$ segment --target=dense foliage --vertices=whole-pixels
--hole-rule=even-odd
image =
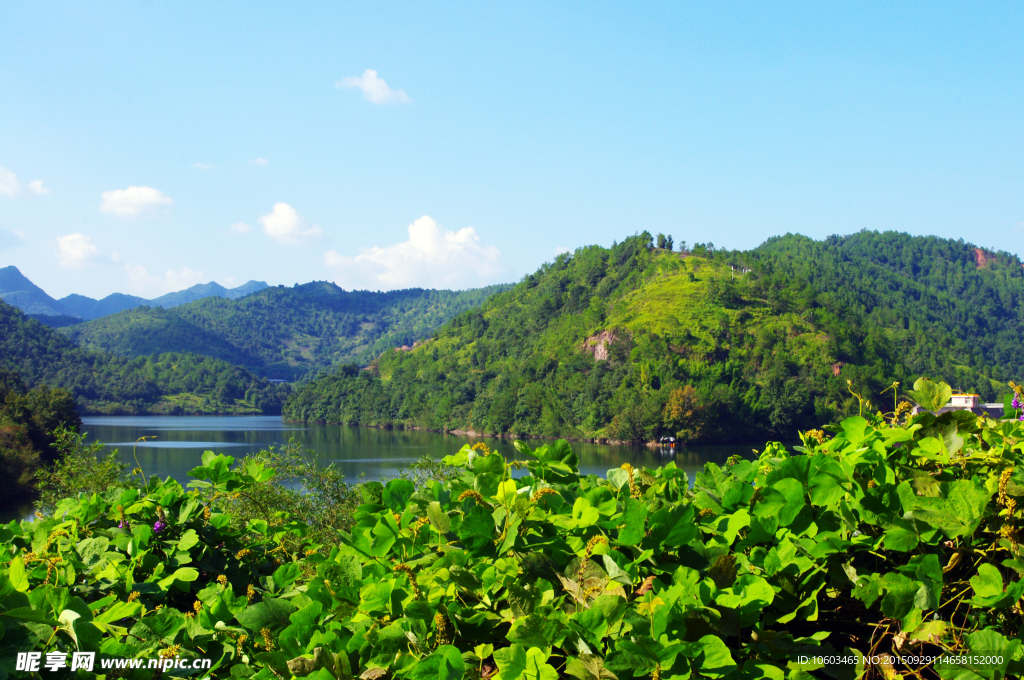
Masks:
[[[46,326],[53,328],[60,328],[81,323],[82,319],[75,317],[64,315],[30,314],[26,314],[27,317],[37,321]]]
[[[44,385],[27,390],[17,374],[0,368],[0,507],[24,500],[34,495],[36,476],[39,467],[57,460],[60,451],[58,431],[63,427],[76,427],[81,424],[72,396],[64,389],[51,389]]]
[[[48,385],[65,389],[72,394],[81,413],[135,414],[278,413],[284,398],[284,390],[242,368],[213,358],[183,353],[170,353],[129,359],[107,353],[82,349],[52,329],[26,317],[21,311],[0,301],[0,368],[16,372],[28,386]]]
[[[255,459],[232,468],[232,458],[206,453],[188,492],[173,480],[65,499],[49,517],[0,528],[0,665],[12,672],[17,652],[97,652],[96,673],[108,658],[211,660],[202,677],[439,680],[558,680],[823,678],[894,677],[897,671],[913,671],[920,677],[1003,679],[1024,673],[1021,534],[1024,509],[1024,423],[981,419],[967,412],[910,416],[903,414],[850,416],[829,435],[808,431],[795,451],[772,442],[754,459],[707,465],[691,486],[678,468],[609,470],[606,479],[578,476],[575,457],[565,440],[532,449],[515,443],[528,462],[516,464],[478,444],[447,459],[457,476],[419,485],[403,479],[361,485],[362,500],[339,544],[312,540],[303,519],[269,507],[243,518],[224,510],[272,478],[274,471]],[[945,387],[919,383],[916,395],[928,404],[946,399]],[[150,677],[152,670],[118,670],[122,677]],[[837,656],[855,661],[825,665],[812,658]],[[957,656],[927,663],[913,660],[943,654]],[[171,677],[198,673],[171,669]]]
[[[413,344],[456,315],[479,304],[507,285],[463,291],[411,289],[386,292],[346,291],[327,281],[287,287],[268,288],[238,300],[212,297],[169,309],[141,307],[64,329],[68,336],[83,346],[133,357],[157,353],[186,351],[218,358],[244,367],[268,378],[290,379],[343,362],[367,363],[386,349]]]
[[[964,241],[893,233],[862,232],[846,237],[832,237],[820,242],[797,236],[773,238],[756,251],[761,275],[755,279],[754,293],[773,302],[779,308],[814,314],[816,322],[827,319],[823,327],[841,353],[843,344],[855,343],[861,332],[871,343],[884,343],[889,353],[897,355],[912,375],[940,376],[956,387],[980,392],[989,402],[999,397],[1005,380],[1024,371],[1024,357],[1015,349],[1024,330],[1024,266],[1018,257],[1004,252],[992,253]]]
[[[925,372],[992,401],[1002,401],[1001,379],[1024,371],[1024,356],[1017,350],[1024,328],[1024,269],[1016,257],[986,252],[961,242],[888,233],[863,232],[819,242],[797,236],[780,237],[751,252],[727,252],[699,242],[684,253],[655,248],[648,234],[631,237],[609,249],[593,246],[560,256],[514,287],[452,320],[411,352],[386,352],[368,372],[347,365],[297,391],[283,409],[286,417],[297,420],[424,427],[435,429],[641,441],[674,435],[688,441],[750,440],[778,436],[857,412],[858,402],[846,387],[849,379],[875,396],[891,384]]]

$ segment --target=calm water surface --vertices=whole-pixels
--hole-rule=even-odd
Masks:
[[[201,463],[202,452],[209,450],[239,458],[270,446],[280,446],[293,441],[308,450],[308,456],[322,465],[336,464],[348,480],[389,478],[424,455],[436,459],[454,453],[466,443],[474,443],[482,438],[418,431],[404,431],[342,426],[287,423],[278,416],[106,416],[82,418],[88,441],[104,441],[108,450],[117,450],[121,460],[135,467],[135,457],[147,475],[169,476],[185,482],[189,470]],[[656,467],[673,461],[688,472],[691,481],[707,460],[722,464],[731,455],[751,456],[751,446],[694,446],[671,449],[654,449],[637,446],[619,446],[572,442],[583,473],[604,476],[608,470],[629,462],[636,467]],[[509,458],[520,457],[509,439],[483,438],[487,444]],[[531,446],[540,446],[546,440],[529,440]],[[136,443],[141,437],[154,438]]]

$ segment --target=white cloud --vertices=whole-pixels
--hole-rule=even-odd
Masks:
[[[11,230],[0,228],[0,250],[6,250],[15,248],[23,245],[25,239],[23,232],[16,230]]]
[[[377,71],[368,68],[360,77],[347,77],[335,83],[335,88],[358,88],[362,91],[366,99],[376,104],[403,103],[408,102],[409,98],[403,90],[390,88],[384,80],[378,77]]]
[[[356,257],[346,257],[333,250],[326,252],[323,260],[329,267],[339,270],[339,279],[349,287],[361,285],[391,289],[419,286],[434,288],[465,288],[484,285],[494,282],[502,275],[499,249],[482,243],[474,228],[468,227],[455,232],[443,230],[432,217],[423,216],[408,226],[408,241],[389,246],[364,249]]]
[[[19,193],[20,185],[15,174],[0,165],[0,194],[13,197]]]
[[[262,166],[267,166],[269,163],[266,158],[261,157],[251,161],[251,165]]]
[[[229,230],[231,234],[238,235],[250,232],[253,228],[251,226],[244,222],[239,221],[234,223],[229,226]]]
[[[121,259],[120,255],[116,252],[112,252],[110,256],[112,262],[116,263],[120,263]]]
[[[197,284],[204,282],[205,278],[204,274],[200,271],[192,270],[186,266],[179,271],[168,270],[165,276],[165,284],[169,292],[171,292],[185,289]]]
[[[21,184],[15,173],[1,166],[0,167],[0,195],[5,195],[13,198],[27,190],[38,195],[45,195],[51,192],[43,186],[43,180],[36,180],[32,181],[26,186]]]
[[[91,237],[79,233],[74,233],[56,238],[57,248],[56,254],[61,267],[78,268],[90,262],[96,255],[98,251],[97,247],[91,243]]]
[[[353,262],[352,258],[346,257],[341,255],[334,250],[330,250],[325,253],[324,258],[325,264],[330,267],[340,267],[347,264],[351,264]]]
[[[203,170],[209,170],[215,167],[213,163],[196,162],[192,164],[192,167]]]
[[[270,237],[283,243],[293,244],[304,243],[315,239],[323,235],[323,230],[317,225],[307,226],[306,222],[291,205],[281,202],[274,204],[271,212],[259,218],[258,223],[263,226],[264,232]]]
[[[146,186],[131,186],[126,189],[106,191],[101,193],[102,201],[99,209],[104,213],[122,216],[138,216],[152,213],[160,208],[172,205],[174,201],[160,190]]]
[[[154,297],[188,288],[196,284],[205,282],[206,278],[201,271],[192,270],[186,266],[179,270],[168,270],[164,277],[154,276],[148,273],[144,266],[129,263],[124,266],[128,277],[130,290],[137,295]]]

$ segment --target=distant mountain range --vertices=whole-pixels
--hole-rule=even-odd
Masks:
[[[184,290],[170,293],[154,299],[149,299],[118,293],[111,294],[99,300],[76,294],[72,294],[58,300],[53,298],[23,275],[15,266],[0,268],[0,299],[47,325],[56,327],[68,325],[74,321],[68,317],[84,320],[95,319],[142,306],[168,308],[210,297],[238,299],[268,287],[267,283],[260,281],[250,281],[236,288],[228,289],[214,282],[196,285]]]
[[[319,281],[290,287],[270,287],[235,301],[213,296],[169,309],[138,308],[62,328],[60,332],[83,348],[106,351],[123,356],[139,357],[170,352],[190,352],[220,359],[241,366],[267,378],[292,380],[305,374],[349,362],[367,364],[386,350],[411,346],[460,313],[478,306],[494,294],[510,288],[507,284],[462,291],[411,289],[385,292],[345,291],[331,282]]]

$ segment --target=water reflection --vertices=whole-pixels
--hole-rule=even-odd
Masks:
[[[238,457],[272,446],[280,446],[292,440],[310,451],[310,457],[323,465],[336,464],[349,480],[388,478],[424,455],[438,460],[479,438],[422,431],[391,430],[330,425],[289,424],[274,416],[112,416],[82,418],[88,441],[107,442],[107,450],[118,449],[120,458],[134,467],[136,458],[146,474],[185,480],[189,470],[200,464],[202,452],[210,450]],[[730,455],[752,456],[750,445],[681,447],[676,449],[610,445],[575,442],[571,444],[579,458],[582,473],[604,476],[608,470],[629,462],[635,467],[657,467],[672,461],[688,472],[692,483],[694,474],[709,460],[722,465]],[[509,458],[522,458],[507,439],[488,438],[483,440]],[[531,440],[530,446],[540,446],[544,440]],[[142,436],[156,438],[136,443]]]

